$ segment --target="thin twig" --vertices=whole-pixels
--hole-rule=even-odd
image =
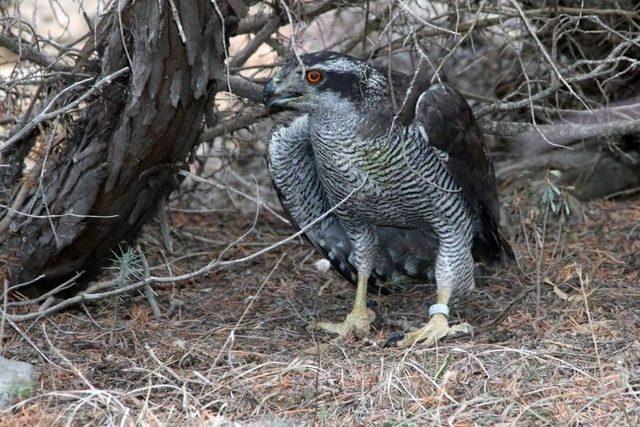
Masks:
[[[157,319],[161,318],[162,316],[154,291],[152,288],[150,283],[144,285],[144,289],[145,295],[152,311],[153,317]],[[138,244],[137,249],[142,261],[145,279],[150,277],[149,265],[146,257],[143,251]]]
[[[58,110],[49,111],[63,95],[74,90],[78,87],[94,79],[92,78],[84,79],[73,84],[67,87],[57,94],[41,112],[4,143],[0,144],[0,154],[21,139],[39,124],[50,119],[62,114],[66,114],[74,109],[96,92],[109,85],[116,79],[129,71],[129,67],[125,67],[98,80],[91,88],[76,99]]]

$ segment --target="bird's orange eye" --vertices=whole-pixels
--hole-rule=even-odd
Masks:
[[[306,80],[311,84],[315,84],[319,83],[322,79],[323,76],[321,71],[316,70],[311,70],[306,72]]]

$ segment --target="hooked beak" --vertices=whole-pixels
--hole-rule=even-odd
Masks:
[[[302,93],[280,88],[272,78],[265,86],[263,90],[263,100],[268,109],[273,112],[282,110],[287,108],[288,102],[301,97]]]

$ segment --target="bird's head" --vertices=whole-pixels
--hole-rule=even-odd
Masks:
[[[292,58],[266,85],[263,92],[264,102],[271,109],[290,109],[308,113],[329,108],[335,109],[344,104],[357,102],[365,100],[374,102],[386,96],[386,80],[383,74],[366,62],[350,56],[332,52],[319,52]]]

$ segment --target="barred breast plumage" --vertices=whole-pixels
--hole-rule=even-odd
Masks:
[[[379,110],[372,112],[366,107],[356,109],[346,106],[312,115],[308,119],[309,137],[320,182],[332,207],[336,205],[358,187],[363,186],[350,201],[336,211],[348,228],[351,221],[359,219],[373,225],[407,229],[424,230],[424,235],[435,236],[439,239],[448,239],[454,232],[464,235],[448,249],[447,255],[453,259],[462,259],[464,251],[470,247],[472,235],[470,213],[461,192],[433,147],[429,146],[428,141],[417,124],[405,127],[399,123],[392,124],[393,116],[381,114]],[[468,290],[473,284],[472,278],[466,274],[455,283],[453,291]],[[375,127],[367,126],[372,117],[378,120]],[[466,273],[473,271],[470,265],[466,267]],[[431,253],[429,258],[435,258],[435,253]]]

